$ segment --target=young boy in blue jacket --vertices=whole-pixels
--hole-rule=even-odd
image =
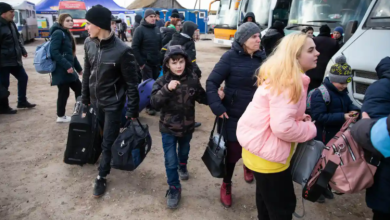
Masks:
[[[360,111],[359,108],[354,105],[348,95],[347,87],[348,83],[352,81],[352,68],[346,63],[346,59],[343,55],[336,59],[336,64],[333,65],[331,69],[328,77],[326,77],[322,85],[309,95],[308,102],[310,102],[310,113],[312,118],[315,122],[317,129],[317,135],[315,139],[321,141],[326,145],[340,130],[343,125],[348,119],[358,117]],[[333,199],[333,193],[328,189],[319,199],[317,202],[324,203],[326,198]]]

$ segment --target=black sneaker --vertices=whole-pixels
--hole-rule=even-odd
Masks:
[[[167,199],[167,207],[170,209],[176,209],[178,207],[181,197],[181,189],[177,189],[176,187],[172,186],[167,191],[166,195]]]
[[[195,122],[194,127],[197,128],[201,126],[203,124],[199,122]]]
[[[321,204],[325,203],[325,196],[323,195],[321,195],[317,200],[316,202]]]
[[[37,105],[36,104],[32,104],[27,101],[23,102],[18,102],[17,108],[33,108]]]
[[[179,165],[178,173],[180,178],[180,180],[188,180],[189,178],[189,174],[187,168],[187,166],[185,165],[181,166],[183,165]]]
[[[0,114],[17,114],[17,110],[13,109],[9,107],[5,109],[2,109],[0,110]]]
[[[94,197],[98,198],[102,196],[105,193],[106,189],[106,179],[102,178],[98,179],[95,180],[95,181],[93,193]]]
[[[334,199],[334,195],[331,190],[328,189],[327,188],[323,194],[326,199]]]

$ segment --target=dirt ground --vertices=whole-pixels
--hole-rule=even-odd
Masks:
[[[161,135],[158,130],[158,116],[151,117],[142,112],[140,119],[149,126],[153,141],[152,151],[140,167],[133,172],[114,170],[109,174],[107,193],[100,200],[92,197],[93,182],[97,175],[97,165],[74,166],[63,164],[63,155],[67,140],[68,124],[56,124],[56,110],[57,88],[51,87],[49,75],[42,75],[35,72],[33,65],[33,56],[36,46],[43,43],[42,39],[25,45],[30,57],[24,60],[25,68],[29,76],[28,93],[29,101],[38,105],[33,110],[19,110],[17,115],[0,115],[0,220],[28,219],[33,220],[89,220],[110,219],[114,220],[129,219],[135,220],[164,219],[205,219],[220,220],[256,219],[257,213],[255,201],[255,183],[247,184],[243,178],[242,162],[238,162],[233,180],[233,206],[229,209],[223,208],[219,200],[220,185],[222,181],[211,176],[201,160],[215,117],[207,106],[197,105],[196,117],[203,125],[195,131],[191,145],[189,164],[190,180],[182,183],[182,199],[179,210],[167,210],[165,196],[167,188],[161,139]],[[305,220],[369,220],[372,215],[365,203],[364,192],[358,194],[338,196],[333,200],[327,200],[325,204],[305,202],[306,212]],[[201,80],[203,85],[215,64],[227,49],[218,47],[211,41],[201,41],[197,43],[198,63],[204,73]],[[17,92],[17,81],[11,76],[10,97],[11,106],[16,108]],[[302,214],[301,187],[296,184],[295,189],[297,196],[297,212]],[[67,107],[67,115],[71,114],[75,101],[71,92]],[[83,44],[78,44],[77,51],[79,61],[83,62]]]

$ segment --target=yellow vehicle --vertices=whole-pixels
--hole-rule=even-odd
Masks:
[[[216,19],[214,30],[214,42],[220,45],[231,46],[234,38],[234,35],[237,29],[238,8],[241,0],[218,0],[220,3]],[[210,3],[210,9],[212,3],[216,2],[218,1],[213,1],[215,2]]]

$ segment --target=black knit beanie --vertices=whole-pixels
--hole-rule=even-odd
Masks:
[[[8,4],[3,2],[0,2],[0,15],[9,11],[14,10],[11,5]]]
[[[105,30],[111,31],[111,15],[112,15],[110,10],[100,5],[96,5],[94,6],[86,12],[86,20],[95,25]]]

